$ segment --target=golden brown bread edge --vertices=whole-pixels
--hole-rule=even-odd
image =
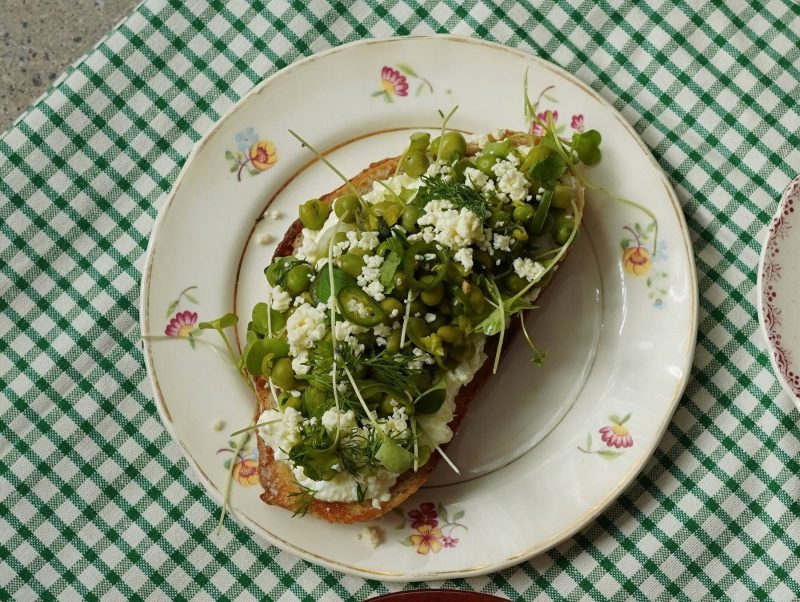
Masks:
[[[371,501],[357,502],[330,502],[313,499],[308,512],[333,523],[353,523],[373,520],[395,508],[416,492],[429,477],[438,464],[441,455],[434,453],[426,464],[416,472],[409,471],[399,476],[392,490],[392,497],[378,508],[373,507]],[[287,463],[274,460],[273,452],[258,434],[257,439],[259,454],[259,478],[264,491],[260,497],[265,503],[282,507],[294,511],[298,502],[296,495],[300,490]],[[466,411],[467,406],[491,375],[493,359],[496,349],[497,337],[493,337],[487,342],[486,351],[488,358],[469,383],[462,387],[455,398],[454,418],[449,425],[455,436]],[[350,181],[360,193],[364,194],[372,189],[373,181],[386,179],[394,174],[399,157],[393,157],[373,163]],[[299,219],[293,222],[277,247],[273,258],[291,255],[297,245],[303,226]],[[257,379],[257,388],[260,401],[258,414],[275,406],[265,378]],[[519,321],[514,320],[505,333],[507,341],[503,354],[509,349],[511,341],[519,329]],[[346,191],[347,186],[343,185],[319,200],[328,204]],[[582,189],[578,189],[576,205],[582,215],[584,202]],[[477,148],[470,145],[467,154],[474,154]],[[507,130],[502,138],[514,133]]]

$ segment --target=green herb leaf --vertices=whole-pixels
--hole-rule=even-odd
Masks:
[[[317,275],[312,286],[312,293],[315,299],[323,303],[327,303],[331,295],[330,276],[330,271],[326,264]],[[333,279],[335,292],[337,296],[342,289],[347,286],[357,286],[355,279],[338,268],[333,268]]]
[[[566,162],[562,156],[557,152],[551,152],[549,153],[544,153],[542,157],[532,163],[528,171],[530,178],[541,184],[551,183],[556,181],[566,170]]]
[[[286,276],[291,269],[302,261],[293,256],[276,258],[264,271],[265,275],[270,286],[282,286],[285,284]]]
[[[384,287],[386,294],[391,293],[394,288],[394,275],[403,260],[404,249],[402,243],[398,238],[393,237],[383,242],[390,249],[383,262],[380,268],[379,280]]]
[[[598,131],[593,129],[586,132],[573,134],[573,148],[582,162],[588,165],[592,165],[598,163],[601,159],[600,143],[602,139],[601,135]]]
[[[238,316],[232,313],[228,313],[212,321],[202,322],[198,323],[198,327],[203,330],[210,329],[221,330],[234,325],[238,322]]]

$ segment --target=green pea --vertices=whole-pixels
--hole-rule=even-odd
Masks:
[[[388,353],[397,353],[400,349],[400,342],[401,334],[400,330],[393,330],[387,339],[387,344],[386,349]]]
[[[424,151],[428,148],[430,141],[430,134],[426,132],[416,132],[410,136],[409,150],[414,151]]]
[[[404,314],[404,306],[402,302],[395,298],[391,297],[387,297],[378,303],[385,315],[384,323],[390,325],[397,321],[401,321]]]
[[[475,160],[475,165],[478,170],[489,176],[494,176],[492,168],[496,161],[496,157],[480,154]]]
[[[287,274],[285,284],[286,290],[294,296],[296,296],[308,290],[311,283],[311,277],[313,270],[309,264],[302,263],[290,269]]]
[[[413,317],[409,319],[407,326],[407,334],[412,341],[419,346],[422,339],[430,334],[430,330],[423,318]]]
[[[329,215],[330,211],[329,205],[323,203],[318,199],[310,199],[303,204],[299,209],[299,217],[304,227],[313,230],[318,230],[322,228]]]
[[[347,237],[347,233],[344,231],[337,231],[334,235],[333,239],[334,243],[335,244],[344,242],[348,240]]]
[[[466,154],[466,141],[464,137],[461,133],[453,131],[447,131],[441,138],[437,152],[437,157],[446,162],[450,162],[455,159],[459,159]]]
[[[417,222],[419,215],[419,211],[414,205],[406,205],[403,210],[401,220],[401,224],[406,231],[410,233],[416,233],[419,229]]]
[[[354,223],[358,212],[361,206],[361,201],[357,196],[351,193],[346,193],[336,199],[334,203],[334,211],[337,217],[344,223]]]
[[[396,271],[393,280],[394,288],[392,294],[394,296],[401,299],[405,299],[407,294],[408,290],[407,278],[404,271],[401,269]]]
[[[437,307],[437,313],[446,316],[451,316],[453,312],[450,299],[444,298]]]
[[[426,154],[421,151],[412,151],[404,156],[402,162],[402,170],[412,178],[417,178],[425,173],[430,163]]]
[[[362,257],[356,254],[351,251],[342,255],[339,259],[342,271],[355,278],[359,276],[364,266],[364,261]]]
[[[515,273],[512,273],[505,277],[504,282],[506,288],[513,294],[520,292],[529,283],[523,278],[522,278]]]
[[[555,220],[553,228],[551,231],[554,239],[557,244],[562,245],[566,243],[572,233],[575,226],[575,221],[573,217],[565,216]]]
[[[488,143],[483,147],[482,153],[489,156],[500,158],[506,157],[512,149],[512,143],[509,139],[501,141]]]
[[[535,213],[534,209],[531,205],[527,204],[523,204],[516,207],[515,208],[512,215],[515,222],[519,224],[525,224],[529,222],[533,217]]]
[[[424,304],[431,307],[439,304],[442,300],[444,296],[445,290],[443,283],[440,282],[432,288],[428,290],[423,290],[420,294],[420,298]],[[425,276],[422,280],[430,276]]]
[[[482,291],[478,286],[472,286],[469,293],[468,297],[471,309],[475,312],[479,314],[483,312],[486,306],[486,301],[485,296]]]
[[[568,209],[571,205],[573,191],[571,186],[564,184],[556,184],[551,202],[551,206],[558,209]]]
[[[282,389],[288,390],[296,388],[296,384],[295,375],[292,366],[292,361],[289,357],[279,359],[275,362],[272,369],[271,378],[274,385]]]
[[[440,143],[440,138],[438,135],[437,137],[433,139],[430,145],[430,152],[433,156],[437,156]]]
[[[423,314],[427,313],[427,308],[425,304],[419,299],[415,299],[415,300],[411,302],[409,312],[411,316],[415,316],[415,314]]]
[[[444,341],[451,344],[456,344],[460,343],[463,337],[461,330],[455,326],[451,325],[445,325],[437,328],[437,333],[442,339]]]

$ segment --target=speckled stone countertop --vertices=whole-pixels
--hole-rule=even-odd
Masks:
[[[66,68],[88,50],[137,4],[137,0],[0,0],[0,131],[5,130],[29,105],[33,103]]]

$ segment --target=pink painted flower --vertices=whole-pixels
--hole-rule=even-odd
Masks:
[[[407,96],[408,92],[408,85],[407,78],[399,71],[388,66],[384,66],[381,71],[381,84],[383,92],[389,97],[393,95],[400,96]]]
[[[579,132],[584,132],[584,117],[582,114],[572,115],[571,124],[571,128]]]
[[[408,515],[413,521],[410,528],[414,529],[419,529],[422,525],[427,525],[431,527],[438,527],[438,516],[434,503],[422,503],[419,508],[408,512]]]
[[[624,424],[625,420],[617,421],[612,418],[612,424],[609,426],[605,426],[599,429],[601,435],[601,439],[605,442],[608,447],[623,448],[628,448],[632,446],[634,442],[629,430]]]
[[[167,325],[165,329],[165,333],[167,336],[178,337],[187,337],[194,331],[198,318],[198,313],[186,310],[186,311],[176,313]]]
[[[546,125],[548,120],[548,114],[552,116],[553,124],[557,123],[558,117],[558,110],[552,111],[548,110],[537,114],[537,117],[531,125],[531,133],[538,136],[542,135],[544,131],[543,125]]]
[[[452,548],[456,547],[459,542],[459,539],[445,535],[442,538],[442,542],[445,548]]]

